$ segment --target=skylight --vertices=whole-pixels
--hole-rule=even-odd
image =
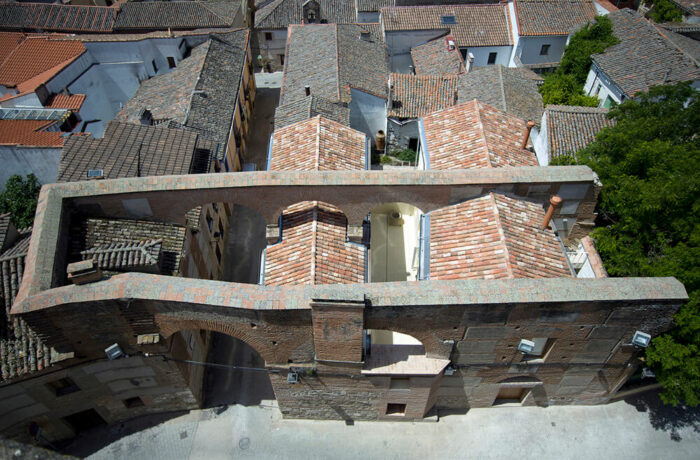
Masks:
[[[456,19],[454,15],[444,15],[442,16],[441,17],[443,26],[444,25],[453,25],[457,24]]]

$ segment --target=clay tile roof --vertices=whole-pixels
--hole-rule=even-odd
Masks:
[[[567,35],[576,25],[590,21],[595,17],[596,11],[592,0],[515,0],[515,9],[518,25],[519,35],[524,36]]]
[[[542,97],[538,90],[537,84],[539,80],[530,69],[520,68],[509,68],[498,65],[475,68],[468,73],[460,76],[457,87],[458,95],[458,101],[462,102],[476,99],[523,119],[533,121],[539,126],[543,111]]]
[[[146,126],[135,124],[109,122],[102,139],[96,139],[91,137],[73,135],[66,140],[59,166],[57,182],[70,182],[86,180],[88,170],[103,169],[105,179],[130,177],[147,176],[189,174],[194,161],[195,149],[199,147],[212,147],[202,144],[196,133],[189,130],[168,128],[161,126]]]
[[[111,242],[103,245],[96,246],[80,252],[84,260],[92,259],[102,270],[119,271],[158,271],[158,266],[161,254],[162,240],[158,239],[149,239],[151,240]]]
[[[537,166],[538,162],[534,153],[525,149],[521,149],[521,144],[526,127],[525,121],[474,99],[447,109],[424,116],[421,120],[424,128],[427,156],[428,154],[430,169],[462,169],[519,166]]]
[[[5,120],[0,120],[0,145],[17,145],[41,147],[51,147],[60,148],[63,144],[63,138],[60,137],[63,133],[59,131],[45,131],[45,129],[56,123],[55,121],[35,120]]]
[[[696,16],[700,16],[700,1],[694,0],[670,0],[687,14]]]
[[[357,10],[360,12],[370,12],[379,11],[380,8],[384,7],[388,7],[395,6],[396,0],[357,0]]]
[[[613,121],[605,117],[609,109],[571,106],[548,105],[545,111],[546,117],[550,160],[563,155],[574,154],[594,140],[598,132],[605,127],[613,125]]]
[[[9,87],[15,87],[41,74],[43,80],[34,85],[32,89],[45,82],[86,51],[82,43],[78,41],[54,41],[36,37],[30,37],[21,42],[7,57],[0,67],[0,84]],[[47,70],[51,72],[46,74]]]
[[[541,205],[494,193],[433,211],[430,215],[430,280],[469,279],[555,278],[572,276],[563,247],[552,230],[541,228],[545,212]]]
[[[119,30],[179,29],[185,29],[215,27],[228,27],[232,26],[236,17],[240,10],[240,2],[176,1],[167,2],[128,2],[121,5],[114,24],[114,30]]]
[[[18,376],[40,370],[50,365],[51,351],[26,324],[22,318],[8,316],[22,280],[26,255],[27,255],[31,232],[31,228],[19,232],[19,236],[14,245],[0,255],[0,269],[2,280],[0,287],[0,333],[0,381],[6,381]]]
[[[591,57],[596,66],[603,72],[630,98],[638,92],[646,92],[652,86],[663,84],[674,84],[681,81],[700,80],[700,68],[693,56],[693,48],[684,49],[683,43],[677,40],[673,40],[666,35],[673,33],[668,31],[664,33],[657,29],[638,12],[627,9],[623,9],[608,15],[613,24],[613,33],[621,42],[608,48],[604,53],[591,55]]]
[[[456,75],[448,76],[421,76],[409,74],[403,74],[391,73],[391,81],[394,86],[392,94],[392,103],[387,115],[392,117],[405,118],[413,118],[454,105],[456,101],[456,86],[458,81]]]
[[[45,106],[46,108],[63,109],[68,109],[76,111],[79,111],[85,101],[86,95],[82,94],[75,94],[68,96],[61,94],[55,94]]]
[[[448,43],[450,40],[454,42],[454,37],[448,35],[415,47],[411,49],[411,56],[415,69],[416,75],[451,75],[465,73],[465,65],[460,51],[455,45],[451,51]]]
[[[386,32],[417,30],[437,30],[444,29],[454,36],[458,47],[493,46],[507,46],[512,45],[512,41],[507,10],[507,5],[493,4],[489,5],[468,5],[397,7],[381,8],[381,21]],[[456,24],[448,25],[443,23],[443,16],[454,16]]]
[[[0,27],[9,29],[75,32],[111,32],[113,27],[117,9],[108,7],[53,4],[39,3],[6,3],[0,5]]]
[[[267,2],[256,11],[255,18],[255,29],[275,29],[286,28],[292,24],[301,24],[303,21],[303,4],[307,0],[273,0]],[[356,22],[356,13],[353,1],[323,0],[317,0],[320,5],[320,16],[319,20],[324,20],[329,23],[344,24],[348,24]]]
[[[333,102],[323,98],[312,95],[295,101],[289,104],[276,107],[274,124],[276,130],[284,127],[319,115],[342,124],[346,126],[350,126],[350,110],[345,104]]]
[[[364,283],[365,250],[362,246],[346,242],[347,220],[344,214],[334,206],[319,202],[302,202],[287,208],[282,214],[282,239],[280,243],[267,247],[265,254],[264,285],[333,284]]]
[[[23,33],[13,32],[0,32],[0,67],[7,58],[19,45],[26,37]]]
[[[366,138],[365,134],[330,120],[318,116],[314,118],[275,130],[273,136],[269,170],[315,170],[319,171],[328,170],[360,170],[365,169],[366,157]]]
[[[351,99],[351,88],[380,97],[386,97],[386,81],[389,73],[386,49],[381,43],[370,42],[361,39],[362,27],[354,25],[318,24],[294,25],[289,27],[287,43],[287,54],[282,85],[280,104],[282,106],[294,103],[306,97],[305,86],[309,84],[312,95],[334,103],[339,102],[348,103]]]

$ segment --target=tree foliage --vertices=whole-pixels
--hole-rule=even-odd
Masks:
[[[653,21],[658,23],[671,22],[678,22],[682,21],[682,11],[668,0],[653,0],[653,7],[650,12],[649,15]]]
[[[591,64],[590,55],[598,53],[602,53],[606,48],[620,42],[612,33],[612,23],[609,18],[602,16],[596,16],[595,22],[588,24],[573,35],[565,49],[560,65],[555,72],[546,76],[543,84],[539,90],[543,97],[543,104],[557,104],[591,106],[597,106],[598,102],[596,97],[584,95],[583,89]]]
[[[662,397],[666,403],[696,405],[700,402],[700,176],[700,138],[697,133],[700,122],[700,94],[686,84],[656,87],[637,100],[628,100],[610,111],[609,116],[616,120],[616,124],[601,131],[595,141],[577,154],[578,161],[591,167],[599,176],[603,184],[598,206],[600,226],[592,233],[608,272],[613,276],[676,276],[685,286],[691,299],[675,316],[676,327],[669,333],[654,339],[646,354],[648,364],[655,372],[664,389]]]
[[[25,179],[19,175],[14,175],[9,178],[5,184],[5,188],[0,194],[0,212],[5,213],[10,212],[12,221],[17,228],[24,228],[32,225],[37,205],[41,185],[34,174],[28,174]]]

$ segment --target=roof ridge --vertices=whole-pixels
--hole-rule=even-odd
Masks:
[[[496,221],[497,228],[502,245],[503,245],[505,258],[506,268],[509,275],[511,279],[515,278],[512,268],[511,263],[510,257],[510,253],[504,231],[497,202],[496,201],[494,192],[490,192],[489,195],[491,199],[493,206],[494,214]]]
[[[339,42],[339,38],[337,24],[331,24],[335,35],[335,58],[336,72],[337,94],[338,101],[342,101],[341,94],[341,85],[340,64],[339,48],[340,48]]]
[[[317,248],[318,226],[318,201],[313,201],[312,227],[311,252],[311,261],[310,276],[312,284],[316,284],[316,266]]]
[[[491,161],[491,156],[488,142],[486,142],[484,127],[483,122],[481,117],[481,113],[482,103],[478,99],[474,99],[475,109],[475,113],[477,118],[477,122],[475,125],[479,132],[479,139],[483,142],[483,146],[486,151],[486,161],[489,168],[493,168],[493,165]]]
[[[506,101],[505,90],[505,85],[504,81],[503,76],[502,66],[498,66],[497,69],[499,79],[501,96],[501,100],[503,109],[501,110],[506,111],[508,111],[507,100]]]
[[[658,34],[661,35],[663,40],[669,45],[681,53],[687,58],[691,60],[696,66],[700,67],[700,61],[697,60],[691,55],[679,46],[665,34],[670,33],[676,33],[669,30],[664,29],[664,32],[661,31],[659,26],[655,24],[651,24],[653,29],[655,29]]]

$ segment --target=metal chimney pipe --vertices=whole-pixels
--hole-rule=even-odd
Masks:
[[[548,228],[552,217],[556,208],[558,208],[562,203],[563,200],[558,196],[557,195],[550,197],[550,205],[545,215],[542,228],[543,230]]]
[[[526,125],[526,130],[524,134],[523,140],[521,145],[521,149],[525,149],[527,147],[527,143],[529,139],[531,130],[535,125],[535,121],[528,121]]]
[[[311,86],[307,85],[305,87],[305,94],[306,96],[310,96],[311,92],[310,87]]]

